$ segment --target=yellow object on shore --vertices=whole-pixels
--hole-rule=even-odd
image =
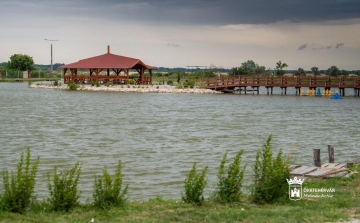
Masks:
[[[309,96],[309,92],[311,91],[307,90],[306,91],[306,95]]]
[[[303,96],[303,90],[300,90],[300,96]]]

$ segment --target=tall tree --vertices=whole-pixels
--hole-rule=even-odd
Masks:
[[[289,66],[285,63],[280,62],[282,61],[278,61],[276,64],[276,69],[275,67],[276,73],[277,76],[281,76],[285,74],[287,72],[283,70],[283,69]]]
[[[341,75],[348,76],[349,75],[348,71],[347,71],[343,69],[341,71]]]
[[[303,68],[298,68],[298,70],[294,72],[294,75],[297,76],[305,76],[306,74]]]
[[[318,67],[312,67],[311,70],[312,71],[314,75],[320,75],[320,72]]]
[[[6,69],[9,69],[21,71],[30,71],[35,70],[37,69],[33,66],[34,62],[31,56],[20,54],[15,54],[10,57],[10,61],[8,61],[6,65]]]
[[[332,76],[337,76],[341,74],[341,72],[337,66],[331,66],[331,67],[327,69],[326,74]]]

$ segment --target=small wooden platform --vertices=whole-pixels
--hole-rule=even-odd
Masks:
[[[347,168],[347,164],[333,163],[326,163],[321,166],[322,167],[309,166],[291,165],[290,168],[291,170],[290,175],[293,176],[312,177],[317,178],[322,178],[327,179],[335,177],[348,177],[349,173]]]

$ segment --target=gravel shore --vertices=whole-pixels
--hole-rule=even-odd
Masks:
[[[125,85],[120,86],[120,85],[105,87],[107,86],[101,86],[99,87],[87,85],[82,85],[76,90],[89,91],[115,92],[132,93],[183,93],[206,94],[220,94],[223,92],[220,92],[208,89],[200,89],[196,88],[192,89],[176,89],[175,86],[161,85],[160,86],[134,85],[127,86]],[[51,84],[33,84],[28,86],[31,88],[38,88],[53,89],[66,90],[68,89],[66,84],[61,86],[54,86]]]

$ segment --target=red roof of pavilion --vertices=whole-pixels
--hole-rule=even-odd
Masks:
[[[157,68],[155,67],[144,64],[140,59],[138,59],[107,53],[105,54],[101,55],[81,60],[77,62],[64,65],[59,67],[60,68],[74,69],[78,68],[89,69],[137,69],[141,67],[151,70],[157,70]]]

